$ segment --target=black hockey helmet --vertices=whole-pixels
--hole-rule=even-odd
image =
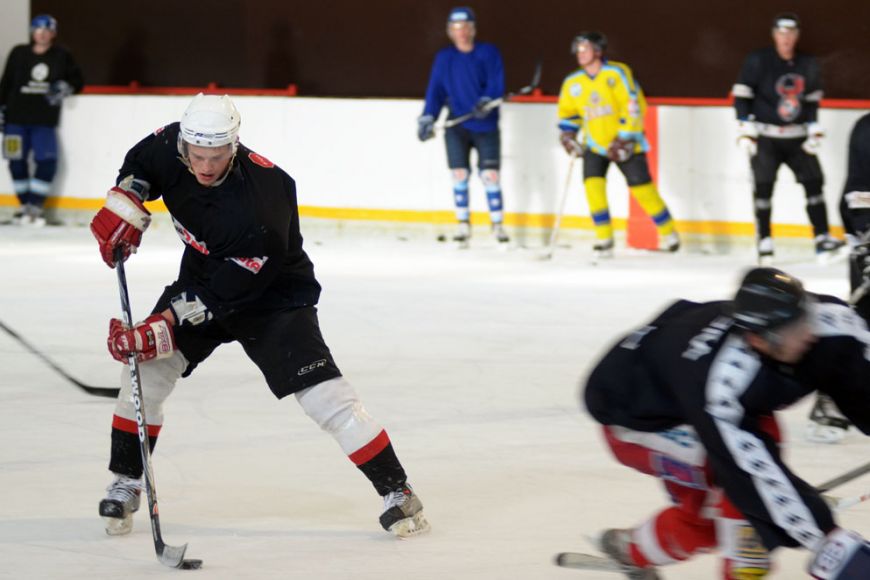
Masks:
[[[752,332],[762,334],[776,329],[797,320],[806,314],[808,298],[801,282],[795,278],[775,268],[759,267],[749,271],[743,279],[733,301],[732,314],[736,326]]]
[[[583,42],[589,42],[596,50],[602,54],[606,52],[608,42],[606,36],[602,33],[594,31],[584,31],[575,37],[572,42],[572,54],[576,54],[579,46]]]

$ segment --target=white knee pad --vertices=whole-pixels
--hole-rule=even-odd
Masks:
[[[139,364],[139,369],[141,380],[141,392],[145,411],[145,415],[148,425],[163,425],[163,403],[172,391],[176,382],[181,376],[189,363],[177,349],[170,357],[163,359],[157,359]],[[116,404],[115,415],[132,421],[136,421],[136,411],[132,396],[132,390],[129,367],[124,365],[121,375],[121,390]]]
[[[469,170],[461,168],[451,170],[452,181],[454,188],[467,188],[468,184],[469,176]]]
[[[481,179],[487,192],[498,190],[500,189],[500,171],[495,169],[488,169],[480,171],[480,175]]]
[[[350,383],[342,377],[337,377],[295,393],[297,400],[307,415],[312,419],[325,431],[332,435],[346,454],[351,455],[375,439],[384,429],[368,414]]]

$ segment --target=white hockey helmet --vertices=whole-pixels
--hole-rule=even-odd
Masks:
[[[194,145],[206,147],[218,147],[229,144],[237,145],[240,122],[240,115],[234,104],[226,94],[222,96],[199,93],[188,106],[183,115],[180,124],[180,137],[184,142]]]

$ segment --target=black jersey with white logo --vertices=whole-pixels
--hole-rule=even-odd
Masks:
[[[870,340],[865,323],[845,303],[829,296],[816,296],[809,313],[817,341],[797,366],[779,363],[750,348],[742,331],[734,327],[727,302],[695,303],[680,300],[647,325],[626,336],[608,352],[590,374],[583,393],[587,409],[598,422],[641,431],[657,431],[680,425],[692,425],[707,453],[715,484],[723,488],[732,502],[757,529],[769,550],[781,545],[811,547],[834,527],[831,511],[816,491],[795,475],[782,461],[778,443],[763,425],[774,412],[817,390],[830,394],[844,414],[864,433],[870,433]]]
[[[733,88],[737,118],[743,120],[754,118],[757,122],[775,125],[801,124],[816,121],[819,103],[822,97],[822,84],[819,64],[815,57],[797,52],[792,60],[783,60],[772,46],[751,53],[746,59]]]
[[[218,318],[246,309],[267,309],[315,305],[319,299],[320,287],[314,276],[312,263],[302,247],[295,182],[287,173],[262,156],[240,144],[226,180],[213,187],[200,185],[182,160],[178,150],[179,123],[175,122],[158,130],[141,141],[128,152],[119,173],[118,182],[130,175],[149,184],[148,200],[162,198],[170,213],[177,232],[186,246],[180,267],[179,282],[195,293]]]
[[[31,45],[18,45],[10,52],[0,84],[0,106],[5,106],[5,123],[12,124],[49,126],[55,127],[59,124],[61,106],[48,103],[46,95],[52,83],[62,80],[68,82],[75,93],[81,92],[84,83],[81,71],[69,51],[59,45],[53,45],[44,54],[37,54],[33,52]]]

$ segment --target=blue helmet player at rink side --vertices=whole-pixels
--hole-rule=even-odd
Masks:
[[[784,461],[776,412],[814,392],[828,393],[860,431],[870,435],[870,333],[863,319],[844,302],[832,296],[808,293],[798,279],[768,266],[749,270],[732,300],[701,303],[679,300],[612,347],[591,371],[582,394],[590,415],[602,425],[607,446],[620,463],[661,480],[672,503],[634,527],[608,529],[601,537],[601,549],[633,578],[651,580],[659,578],[656,569],[717,549],[723,558],[722,579],[735,580],[765,577],[771,568],[770,553],[779,547],[803,547],[812,553],[808,570],[814,578],[826,580],[870,579],[870,546],[861,536],[838,527],[831,509],[818,491],[796,475]]]
[[[150,316],[129,328],[114,318],[110,324],[108,344],[112,357],[125,363],[133,353],[139,360],[148,436],[153,448],[163,424],[163,405],[179,379],[188,376],[222,344],[237,342],[260,371],[277,399],[293,396],[309,417],[329,434],[385,500],[379,524],[401,538],[428,530],[420,500],[408,484],[407,477],[385,430],[369,415],[352,386],[341,374],[321,333],[316,309],[321,289],[302,244],[295,182],[285,171],[239,142],[240,113],[228,96],[198,94],[180,119],[159,129],[128,150],[115,185],[91,223],[103,260],[113,268],[120,253],[125,260],[138,246],[151,217],[143,202],[162,198],[185,247],[177,279],[164,289]],[[130,372],[124,372],[112,423],[109,469],[115,476],[98,508],[110,535],[129,533],[140,502],[143,465],[138,447],[136,411],[131,400]]]
[[[58,143],[56,129],[59,123],[62,103],[65,97],[82,90],[84,82],[79,67],[67,49],[55,43],[58,27],[56,19],[44,13],[33,18],[30,28],[31,42],[13,47],[7,59],[0,84],[0,130],[3,134],[3,156],[8,162],[14,190],[21,205],[13,216],[13,224],[45,226],[44,207],[46,199],[51,193],[58,162]],[[35,169],[31,172],[29,157],[32,152]]]
[[[493,235],[499,244],[506,244],[510,241],[503,227],[503,199],[500,181],[501,149],[499,123],[499,109],[494,102],[504,96],[504,69],[501,55],[497,47],[489,43],[475,41],[476,19],[471,7],[459,7],[450,11],[447,22],[447,33],[453,44],[437,52],[431,72],[422,115],[418,119],[418,138],[423,142],[435,136],[435,121],[446,105],[449,111],[448,119],[471,115],[468,119],[445,130],[445,139],[448,163],[452,176],[455,210],[459,227],[453,239],[462,247],[467,247],[471,234],[469,201],[470,153],[473,148],[477,153],[478,170],[486,192]]]

